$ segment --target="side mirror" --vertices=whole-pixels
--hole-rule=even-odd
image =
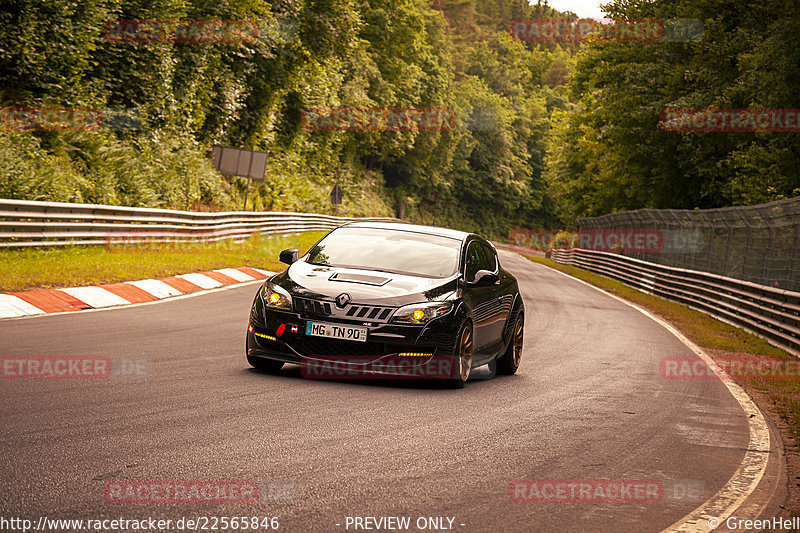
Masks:
[[[298,261],[299,257],[299,249],[287,249],[280,252],[279,259],[282,262],[288,265],[290,265]]]
[[[477,271],[473,280],[468,284],[473,285],[478,285],[482,286],[489,285],[493,285],[499,282],[499,276],[491,271],[484,270]]]

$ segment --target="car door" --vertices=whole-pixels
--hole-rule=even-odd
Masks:
[[[486,243],[481,242],[486,262],[481,268],[492,272],[496,274],[500,277],[500,281],[492,287],[494,289],[491,294],[492,299],[491,314],[486,327],[486,334],[488,338],[487,345],[491,352],[495,352],[500,349],[503,342],[503,332],[508,319],[513,301],[513,296],[508,294],[506,281],[500,271],[499,264],[495,250]]]
[[[484,247],[480,241],[476,239],[469,242],[465,255],[464,286],[464,301],[471,310],[471,317],[473,325],[473,349],[476,359],[475,363],[479,362],[485,355],[490,353],[494,339],[492,331],[493,322],[496,318],[497,310],[497,287],[493,285],[471,285],[477,272],[490,266],[490,262],[486,255]]]

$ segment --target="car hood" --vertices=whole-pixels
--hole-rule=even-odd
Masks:
[[[456,290],[458,275],[447,278],[429,278],[376,271],[314,265],[299,260],[285,271],[271,279],[295,296],[333,300],[339,295],[345,293],[349,294],[352,302],[366,304],[390,306],[399,306],[428,301],[436,301],[444,299],[448,294]]]

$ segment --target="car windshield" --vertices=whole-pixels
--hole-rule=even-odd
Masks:
[[[327,236],[309,252],[308,262],[315,264],[350,268],[376,270],[394,273],[437,278],[449,277],[457,271],[461,241],[457,239],[400,230],[344,227],[336,230]]]

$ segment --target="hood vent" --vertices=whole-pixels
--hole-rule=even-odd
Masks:
[[[353,273],[336,272],[328,279],[331,281],[357,283],[376,286],[382,286],[391,281],[391,278],[363,274]]]

